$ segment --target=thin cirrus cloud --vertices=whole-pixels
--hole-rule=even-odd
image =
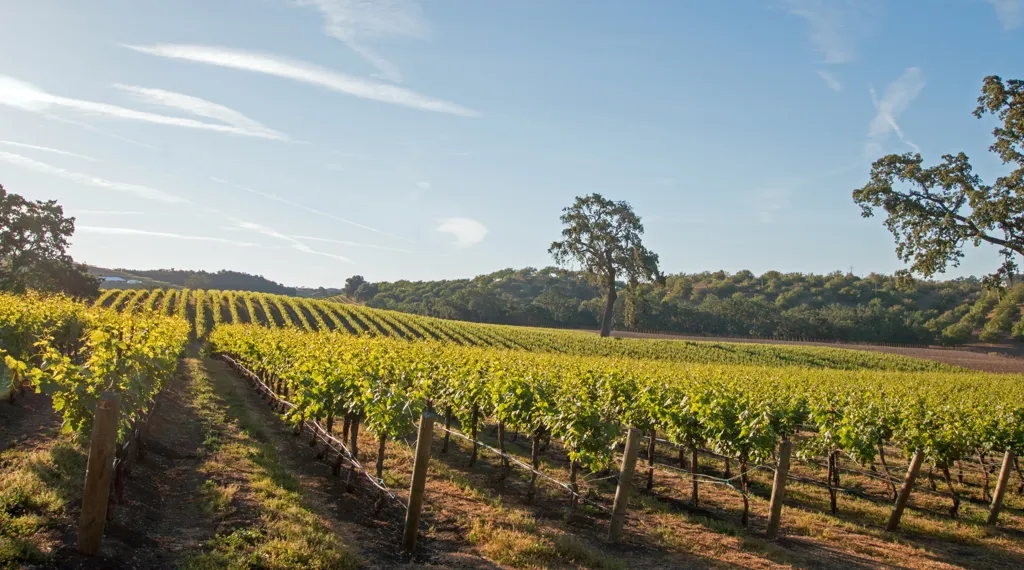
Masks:
[[[181,60],[270,75],[317,86],[356,97],[422,110],[471,117],[479,116],[479,112],[451,102],[430,98],[411,90],[393,85],[371,81],[343,74],[309,63],[274,55],[212,46],[171,44],[162,44],[151,46],[125,45],[130,49],[143,53],[165,58]]]
[[[314,250],[304,243],[290,236],[265,225],[247,221],[228,216],[228,218],[237,228],[254,232],[269,237],[286,242],[290,248],[305,253],[330,258],[348,263],[352,263],[351,259],[340,255]]]
[[[389,251],[407,253],[411,253],[411,251],[406,249],[350,241],[302,235],[290,235],[289,237],[301,240],[315,241],[343,245]]]
[[[99,215],[104,216],[108,215],[121,216],[129,216],[144,215],[146,212],[139,211],[117,210],[102,210],[85,209],[81,210],[77,210],[73,213],[76,215]]]
[[[39,151],[54,154],[82,159],[87,161],[96,162],[97,159],[84,155],[49,147],[16,142],[14,141],[0,140],[0,145],[11,146],[26,149]]]
[[[80,225],[76,227],[76,233],[128,236],[142,236],[162,238],[187,241],[197,241],[219,243],[243,247],[259,247],[256,243],[207,236],[186,235],[174,233],[145,230],[130,228],[95,226],[86,226]]]
[[[461,248],[466,248],[477,244],[483,241],[488,232],[487,228],[480,222],[468,218],[456,217],[439,219],[439,224],[436,228],[437,232],[449,234],[454,237],[456,247]]]
[[[836,92],[842,92],[843,86],[841,82],[837,79],[835,75],[829,72],[818,69],[817,73],[819,76],[825,83],[828,88]]]
[[[46,174],[81,184],[134,195],[144,199],[167,203],[190,203],[187,199],[157,189],[142,185],[112,181],[98,177],[72,171],[27,157],[18,154],[0,151],[0,160],[35,172]]]
[[[392,38],[424,39],[429,33],[429,27],[416,0],[295,0],[298,5],[315,7],[323,16],[325,33],[339,40],[370,64],[376,68],[378,77],[394,83],[401,83],[402,77],[398,67],[367,45],[371,42]]]
[[[409,239],[341,217],[297,202],[241,185],[232,183],[226,180],[210,176],[209,179],[215,182],[233,187],[246,192],[271,200],[291,206],[332,220],[337,221],[375,233],[411,243],[416,243]]]
[[[114,87],[128,93],[142,103],[174,109],[194,115],[216,120],[238,129],[242,133],[247,133],[248,135],[280,140],[288,140],[287,136],[264,125],[231,108],[196,97],[166,90],[119,84],[115,84]]]
[[[176,117],[140,111],[110,104],[83,100],[53,95],[31,84],[6,76],[0,75],[0,103],[19,109],[44,115],[50,115],[55,108],[67,110],[87,115],[100,115],[114,118],[231,134],[262,138],[282,140],[287,137],[268,129],[254,130],[233,125],[209,123],[188,118]],[[212,106],[222,107],[210,102],[184,95],[162,92],[177,96],[176,101],[180,102],[185,98],[204,103],[208,109]]]
[[[857,57],[857,43],[868,35],[879,15],[880,9],[876,0],[785,0],[785,4],[790,14],[803,19],[809,27],[809,38],[812,49],[822,57],[820,63],[833,66],[848,63]],[[829,89],[838,92],[842,91],[842,84],[834,73],[818,70],[817,73]]]
[[[876,155],[882,151],[882,146],[890,133],[895,133],[901,142],[912,148],[916,152],[920,152],[920,148],[915,144],[906,138],[902,129],[897,122],[898,117],[905,112],[911,103],[921,92],[925,84],[924,75],[919,67],[909,67],[896,80],[889,84],[880,99],[873,88],[869,90],[876,113],[869,125],[867,140],[865,144],[865,152],[867,156]]]
[[[998,17],[1005,30],[1011,30],[1024,25],[1024,0],[987,0],[995,9]]]
[[[789,13],[805,20],[809,28],[811,45],[822,57],[822,64],[843,64],[853,60],[856,56],[856,45],[859,39],[865,35],[873,18],[875,8],[873,0],[786,0]]]

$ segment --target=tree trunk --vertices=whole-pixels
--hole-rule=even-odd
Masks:
[[[889,488],[892,494],[892,500],[894,501],[897,499],[898,493],[896,486],[889,471],[885,458],[884,445],[880,443],[879,446],[879,457],[888,482]]]
[[[828,489],[830,497],[830,503],[831,511],[834,516],[837,512],[837,491],[835,488],[834,472],[836,468],[835,463],[835,452],[829,452],[827,460],[827,477]]]
[[[471,429],[471,435],[473,442],[472,451],[468,466],[473,467],[477,461],[478,453],[478,447],[479,445],[477,440],[478,434],[478,422],[479,408],[475,403],[472,408]]]
[[[350,430],[350,451],[354,459],[358,462],[358,447],[359,415],[352,415]],[[346,482],[346,487],[349,492],[353,492],[356,479],[356,467],[354,462],[350,468]]]
[[[606,337],[610,336],[611,329],[614,312],[614,306],[617,296],[614,284],[614,279],[608,288],[606,299],[606,303],[602,321],[602,326],[600,336],[602,337]]]
[[[960,503],[959,497],[952,484],[952,480],[948,466],[944,465],[941,469],[948,487],[950,491],[953,502],[950,512],[952,518],[955,519],[958,517],[958,511]]]
[[[569,481],[571,490],[573,494],[571,499],[570,510],[574,510],[577,507],[579,490],[577,482],[579,467],[579,463],[576,461],[571,461],[570,470],[570,476]]]
[[[685,452],[686,450],[684,446],[680,445],[678,448],[678,453],[679,469],[686,469],[687,467],[686,460],[686,456]]]
[[[692,486],[691,497],[694,507],[699,506],[698,481],[697,477],[698,459],[698,449],[695,444],[691,449],[691,458],[690,469]]]
[[[497,427],[498,431],[497,436],[498,444],[501,455],[501,462],[500,481],[504,482],[508,474],[509,468],[509,461],[506,455],[505,442],[505,430],[503,422],[499,421]]]
[[[350,413],[346,413],[343,425],[342,442],[348,442],[352,423],[352,416]]]
[[[450,432],[448,431],[451,427],[452,415],[451,407],[447,406],[445,413],[445,431],[443,443],[441,453],[446,454],[448,451],[450,436]]]
[[[1021,469],[1019,461],[1019,458],[1015,456],[1014,459],[1014,465],[1018,475],[1020,482],[1017,490],[1018,494],[1024,493],[1024,474]]]
[[[650,433],[650,440],[648,448],[648,470],[646,488],[649,492],[653,487],[653,478],[655,462],[656,444],[656,430],[652,429]]]
[[[984,453],[979,454],[980,464],[981,469],[983,476],[983,495],[982,500],[987,502],[990,498],[989,487],[989,474],[988,469],[986,463],[986,457]]]
[[[531,457],[531,463],[533,471],[531,477],[527,493],[527,504],[533,504],[536,489],[537,473],[539,469],[540,457],[540,441],[543,434],[543,429],[541,428],[535,431],[532,438]]]
[[[745,528],[748,524],[749,518],[749,505],[748,488],[749,482],[747,474],[747,464],[746,453],[740,455],[739,461],[741,486],[744,508],[741,519],[741,523]]]
[[[379,484],[383,484],[383,479],[384,457],[386,449],[386,437],[383,433],[379,438],[379,443],[376,464],[376,476]],[[378,491],[378,499],[375,505],[375,512],[379,513],[384,506],[385,496],[384,491]]]

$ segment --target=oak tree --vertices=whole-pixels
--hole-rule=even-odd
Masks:
[[[29,289],[48,291],[62,291],[75,296],[90,297],[98,294],[98,280],[87,273],[85,266],[76,264],[66,250],[74,230],[74,218],[64,216],[63,209],[55,200],[41,201],[31,201],[17,194],[7,192],[0,184],[0,290],[20,292]]]
[[[632,286],[660,278],[657,254],[650,251],[642,244],[643,225],[628,203],[623,201],[616,202],[605,198],[600,194],[594,193],[583,197],[577,197],[573,205],[564,208],[560,220],[566,226],[562,231],[563,241],[554,241],[548,250],[558,264],[578,263],[582,270],[605,294],[605,306],[602,321],[601,336],[610,336],[615,302],[617,297],[617,279],[622,277]]]
[[[996,75],[984,78],[978,105],[973,114],[979,118],[991,113],[1002,122],[993,131],[995,141],[989,148],[1012,170],[988,186],[973,171],[966,153],[944,155],[938,164],[925,168],[920,153],[891,154],[874,161],[869,183],[853,192],[853,199],[862,209],[863,217],[871,217],[877,208],[885,211],[887,217],[884,224],[896,239],[896,252],[900,260],[911,265],[905,276],[915,273],[928,277],[959,264],[967,242],[977,247],[984,243],[997,246],[1004,262],[987,282],[994,285],[1001,284],[1013,276],[1018,269],[1017,256],[1024,255],[1024,80],[1003,80]]]

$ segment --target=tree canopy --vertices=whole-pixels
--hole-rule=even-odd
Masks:
[[[30,201],[17,194],[9,193],[0,184],[0,289],[19,292],[28,289],[47,291],[62,291],[76,296],[91,297],[98,294],[98,280],[88,275],[84,267],[76,264],[67,252],[70,238],[74,231],[74,218],[64,216],[63,209],[55,200],[41,201]]]
[[[367,282],[364,277],[360,275],[354,275],[345,280],[345,284],[343,289],[345,294],[350,297],[354,297],[361,286]]]
[[[576,198],[572,206],[564,208],[560,220],[566,226],[562,232],[563,241],[552,242],[549,252],[558,264],[578,264],[582,270],[605,294],[606,302],[602,319],[601,336],[608,336],[611,330],[614,306],[617,297],[616,282],[619,277],[624,277],[632,289],[641,283],[647,283],[659,276],[658,256],[642,245],[643,225],[628,203],[623,201],[616,202],[605,198],[599,193]]]
[[[1002,122],[992,131],[995,141],[989,148],[1012,170],[988,186],[975,174],[966,153],[947,154],[934,166],[924,167],[920,153],[890,154],[873,162],[869,183],[853,192],[853,199],[861,207],[863,217],[871,217],[878,208],[886,213],[885,225],[897,241],[896,252],[901,261],[911,264],[908,272],[928,277],[959,264],[967,242],[977,247],[986,242],[999,248],[1003,263],[988,280],[992,284],[1002,284],[1018,271],[1017,256],[1024,255],[1024,114],[1024,80],[1004,80],[997,76],[985,77],[974,115],[979,118],[991,114]]]

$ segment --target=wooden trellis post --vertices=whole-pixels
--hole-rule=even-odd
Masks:
[[[104,392],[98,401],[93,423],[80,519],[78,527],[77,548],[78,552],[88,555],[94,555],[99,552],[106,520],[118,427],[118,414],[120,406],[120,395],[113,392]]]
[[[902,515],[908,501],[916,478],[923,462],[924,456],[921,451],[916,451],[913,456],[904,482],[898,494],[894,509],[886,526],[886,530],[891,532],[896,530],[899,526]]]
[[[989,515],[987,521],[987,525],[995,525],[1002,505],[1002,500],[1009,482],[1010,475],[1014,460],[1014,455],[1011,450],[1006,450],[999,477],[993,497]]]
[[[422,416],[419,426],[410,492],[410,496],[405,523],[402,546],[403,550],[408,553],[413,552],[417,536],[425,489],[425,484],[431,452],[433,429],[433,413],[425,411]]]
[[[625,515],[628,507],[629,497],[639,449],[639,440],[640,432],[634,428],[629,428],[624,453],[620,475],[616,492],[610,524],[608,538],[609,542],[617,542],[620,538],[625,519]]]
[[[772,539],[776,538],[780,527],[781,515],[785,492],[785,487],[790,467],[790,461],[792,449],[792,443],[787,440],[780,444],[778,455],[778,465],[775,471],[774,483],[770,503],[770,514],[766,532],[767,538]]]

